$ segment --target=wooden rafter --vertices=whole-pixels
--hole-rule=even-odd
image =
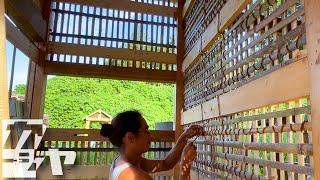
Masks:
[[[65,75],[74,76],[87,77],[108,78],[113,79],[132,80],[158,82],[174,83],[176,79],[176,71],[166,71],[156,70],[137,68],[129,68],[110,66],[103,66],[83,64],[64,63],[51,61],[45,61],[45,73],[49,75]]]
[[[37,62],[39,58],[39,49],[35,46],[33,42],[32,42],[16,27],[7,19],[5,20],[6,28],[6,37],[8,41],[9,41],[16,47],[31,59],[32,61]]]
[[[45,41],[46,37],[47,29],[47,22],[44,18],[43,20],[42,11],[41,13],[39,9],[31,0],[23,1],[23,2],[19,0],[5,0],[5,6],[6,12],[10,18],[12,18],[14,22],[21,30],[26,36],[29,39],[36,42],[41,42]]]
[[[114,9],[130,11],[131,12],[136,12],[150,14],[156,15],[173,17],[175,15],[177,8],[173,7],[167,7],[158,5],[154,5],[147,3],[136,2],[125,0],[97,0],[93,1],[81,0],[57,0],[58,2],[62,2],[79,4],[91,6],[95,6]]]
[[[105,47],[89,45],[72,44],[62,43],[58,43],[50,42],[48,46],[48,52],[54,54],[61,54],[81,56],[95,57],[108,58],[121,59],[137,61],[144,61],[162,63],[176,64],[176,55],[174,54],[165,53],[161,52],[147,51],[128,49]]]

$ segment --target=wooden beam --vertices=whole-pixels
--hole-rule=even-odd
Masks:
[[[243,111],[257,108],[269,105],[271,105],[296,99],[309,96],[310,92],[308,78],[309,80],[308,68],[307,63],[307,59],[304,55],[304,58],[285,67],[273,72],[268,75],[258,79],[227,93],[220,96],[220,109],[221,115],[227,115]]]
[[[4,0],[0,0],[0,58],[0,95],[1,93],[0,100],[0,121],[1,121],[5,119],[9,119],[9,102],[8,91],[7,72],[7,68],[6,47],[6,34],[5,21],[5,17]],[[2,177],[2,158],[0,160],[1,165],[0,168],[0,179],[4,179]],[[2,128],[0,129],[1,136],[3,135]],[[0,143],[2,146],[2,138],[0,138]],[[0,150],[0,156],[2,157],[2,150]]]
[[[312,136],[313,152],[314,152],[313,156],[314,166],[313,164],[314,171],[314,175],[313,179],[320,179],[320,151],[319,153],[320,145],[320,113],[319,108],[320,102],[320,98],[319,94],[320,90],[320,83],[319,79],[320,75],[320,40],[319,36],[320,32],[320,24],[319,19],[320,13],[319,9],[320,9],[320,0],[305,0],[305,7],[306,25],[307,45],[310,75],[309,82],[310,80],[310,96],[311,106]]]
[[[32,41],[37,42],[43,42],[46,40],[47,26],[47,22],[44,18],[43,20],[42,14],[40,11],[33,2],[32,0],[25,0],[22,4],[21,0],[4,0],[5,2],[5,6],[6,12],[8,15],[25,35],[26,35],[26,37]]]
[[[108,58],[121,59],[137,61],[141,61],[154,62],[163,63],[176,64],[176,55],[167,53],[150,51],[146,51],[130,49],[113,48],[109,47],[94,46],[77,44],[60,43],[56,43],[50,42],[48,45],[48,53],[59,54],[63,54],[80,56],[97,57]]]
[[[44,71],[44,60],[46,55],[45,53],[41,51],[39,55],[39,60],[38,64],[36,64],[34,73],[34,79],[32,91],[32,95],[31,110],[31,118],[34,119],[43,119],[44,104],[45,94],[46,84],[47,80],[47,76]]]
[[[39,58],[39,49],[35,46],[33,42],[32,42],[15,26],[6,18],[5,20],[6,28],[6,37],[8,41],[9,41],[22,52],[32,60],[32,61],[37,62]]]
[[[228,0],[221,10],[219,14],[210,24],[208,27],[198,40],[192,49],[187,55],[183,62],[183,72],[184,72],[191,66],[196,63],[200,59],[201,53],[206,51],[215,41],[220,35],[219,31],[220,32],[224,32],[226,28],[230,26],[233,21],[239,16],[244,8],[251,0]]]
[[[234,20],[236,20],[245,8],[252,0],[229,0],[224,6],[221,10],[219,14],[219,32],[223,32],[232,24]],[[233,13],[230,13],[231,12]]]
[[[26,91],[24,107],[24,119],[31,119],[31,113],[32,105],[33,93],[35,78],[37,64],[35,62],[31,61],[30,62],[28,70],[27,86]]]
[[[183,111],[182,120],[182,125],[203,120],[202,117],[202,105],[198,105],[200,106],[197,106],[191,109],[184,112]]]
[[[154,15],[167,16],[173,17],[175,14],[177,10],[177,8],[173,7],[167,7],[159,5],[156,5],[134,1],[122,0],[96,0],[92,1],[82,0],[57,0],[57,2],[62,2],[78,4],[93,6],[97,6],[100,7],[127,11],[141,13],[150,14]]]
[[[81,64],[65,63],[49,61],[45,61],[45,73],[49,75],[62,75],[73,76],[88,77],[107,78],[114,79],[131,80],[144,81],[155,82],[174,83],[176,80],[176,71],[169,71],[153,70],[147,69],[129,68],[110,66],[105,66]]]
[[[182,8],[184,5],[183,0],[179,0],[178,2],[177,23],[177,71],[176,75],[175,94],[175,103],[174,107],[175,121],[174,125],[175,135],[175,140],[177,141],[183,131],[181,124],[182,120],[182,114],[184,106],[184,82],[182,71],[182,65],[185,47],[184,46],[184,32],[183,25]],[[175,166],[174,171],[174,178],[172,179],[179,179],[180,173],[180,168],[179,163]]]
[[[42,140],[43,141],[109,141],[108,138],[104,137],[100,135],[100,130],[98,129],[72,129],[52,128],[48,128]],[[150,134],[151,132],[150,140],[156,142],[173,142],[175,141],[174,136],[174,131],[150,130]]]
[[[309,85],[309,76],[308,65],[306,56],[301,56],[302,59],[276,71],[270,74],[260,78],[236,89],[220,96],[203,104],[195,107],[183,113],[184,120],[182,124],[187,124],[216,117],[228,115],[240,112],[275,104],[309,96],[310,92]],[[285,95],[280,92],[286,92]],[[273,90],[277,88],[277,92]]]
[[[183,19],[184,17],[189,10],[191,10],[195,2],[195,0],[186,0],[186,2],[184,4],[182,14]]]

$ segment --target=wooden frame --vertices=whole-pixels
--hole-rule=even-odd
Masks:
[[[31,41],[16,27],[6,18],[5,20],[6,28],[6,36],[7,40],[11,42],[16,47],[29,57],[32,61],[37,62],[39,58],[39,50],[32,41]]]
[[[181,124],[182,120],[182,115],[183,109],[184,103],[183,105],[184,99],[183,95],[184,89],[183,80],[182,69],[182,65],[184,53],[184,37],[183,20],[182,9],[183,5],[184,5],[182,0],[179,0],[178,3],[177,24],[178,28],[177,37],[178,35],[178,40],[177,47],[179,47],[177,50],[177,71],[176,75],[175,94],[175,103],[174,107],[175,121],[174,125],[175,135],[175,142],[176,142],[183,131]],[[180,167],[181,166],[177,165],[174,169],[174,179],[179,179],[180,173]]]
[[[5,0],[5,7],[7,11],[8,16],[12,18],[14,22],[21,30],[26,36],[29,39],[35,42],[43,42],[46,40],[47,26],[48,24],[46,20],[42,17],[42,12],[32,3],[34,2],[29,0],[23,2],[22,4],[20,0]]]
[[[145,3],[137,2],[122,0],[113,1],[111,0],[97,0],[93,1],[79,0],[57,0],[57,2],[63,2],[79,4],[93,6],[103,7],[107,7],[113,9],[124,10],[128,11],[144,13],[157,15],[164,16],[175,16],[175,14],[177,10],[177,8],[173,7],[169,7]]]
[[[107,58],[116,59],[121,59],[137,61],[143,61],[163,63],[176,64],[176,54],[171,54],[159,52],[151,51],[146,51],[130,49],[126,49],[106,47],[75,44],[61,43],[50,42],[48,45],[48,53],[57,54],[63,54],[80,56],[95,57]]]
[[[133,80],[148,81],[155,82],[159,82],[174,83],[176,80],[176,71],[168,71],[154,70],[138,68],[130,68],[111,66],[102,66],[94,65],[78,64],[68,63],[49,61],[45,61],[45,74],[52,75],[67,75],[72,76],[89,77],[108,78],[112,79]]]
[[[31,109],[30,110],[28,109],[25,111],[30,112],[30,118],[33,119],[43,119],[44,108],[45,92],[47,79],[47,75],[45,74],[44,69],[45,53],[41,51],[40,50],[38,64],[34,64],[32,68],[31,66],[30,77],[34,77],[34,79],[28,82],[27,102],[31,103],[26,106]],[[30,100],[28,99],[31,98]]]
[[[1,93],[0,100],[0,108],[1,106],[0,113],[0,121],[4,120],[5,119],[9,119],[9,114],[8,89],[7,72],[6,43],[6,34],[5,21],[5,17],[4,0],[0,0],[0,58],[0,86],[0,95]],[[2,165],[0,167],[0,179],[2,179]],[[0,152],[0,156],[2,157],[2,149]],[[1,137],[0,143],[2,144],[2,139]],[[0,162],[2,164],[2,159],[1,157]],[[2,136],[2,128],[0,132]]]
[[[319,109],[320,99],[319,93],[320,89],[320,83],[319,79],[320,73],[320,55],[319,51],[320,45],[319,37],[320,27],[319,19],[318,18],[320,14],[319,10],[320,6],[320,1],[316,0],[306,0],[302,2],[306,3],[305,4],[306,17],[307,43],[309,66],[310,72],[309,70],[310,78],[309,77],[310,85],[310,96],[311,104],[312,140],[313,147],[314,153],[313,157],[314,161],[313,163],[314,169],[314,174],[313,179],[320,179],[320,155],[319,151],[320,147],[320,131],[319,133],[320,125],[320,113]]]

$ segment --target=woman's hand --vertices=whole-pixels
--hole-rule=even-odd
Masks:
[[[187,138],[185,139],[189,139],[195,136],[200,136],[204,135],[204,131],[205,132],[202,126],[196,125],[191,125],[189,128],[184,131],[182,135],[185,137]]]
[[[194,143],[188,143],[183,150],[180,162],[180,168],[183,174],[184,173],[188,173],[186,172],[190,171],[191,163],[194,159],[195,158],[197,153],[196,152],[196,147],[192,144]]]

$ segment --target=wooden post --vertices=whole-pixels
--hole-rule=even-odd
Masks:
[[[320,98],[319,94],[320,90],[320,83],[319,79],[320,75],[320,23],[319,19],[320,13],[319,9],[320,9],[320,0],[306,0],[305,3],[306,30],[307,40],[307,45],[309,65],[310,75],[310,93],[311,111],[312,133],[313,155],[314,163],[313,167],[314,171],[314,179],[320,179],[320,151],[319,153],[320,145],[320,113],[319,108],[320,102]]]
[[[182,126],[181,124],[182,120],[182,116],[184,101],[184,87],[183,83],[182,66],[184,54],[184,38],[183,21],[182,12],[184,4],[184,0],[178,0],[178,7],[177,16],[178,34],[177,41],[178,39],[177,50],[177,74],[175,88],[175,140],[177,141],[178,138],[182,132]],[[175,167],[174,174],[174,179],[179,179],[180,172],[179,165],[179,164]]]
[[[4,120],[5,119],[9,119],[9,106],[8,89],[7,84],[8,86],[7,79],[7,72],[6,51],[6,42],[5,21],[5,17],[4,0],[0,0],[0,121]],[[2,147],[2,123],[0,123],[1,130],[0,131],[0,144]],[[2,177],[2,165],[0,167],[0,179],[4,179]],[[0,152],[0,158],[2,155],[2,149]],[[1,158],[0,159],[0,164],[2,164],[2,159],[3,158]]]
[[[34,77],[34,82],[30,83],[30,86],[32,86],[32,87],[28,87],[28,91],[30,90],[33,92],[28,92],[28,97],[32,99],[31,100],[30,118],[35,119],[43,119],[44,101],[45,95],[45,91],[47,79],[47,75],[44,72],[44,70],[45,52],[39,51],[39,59],[38,64],[34,65],[35,66],[34,68],[31,72],[30,77]],[[32,94],[31,98],[29,95]]]

